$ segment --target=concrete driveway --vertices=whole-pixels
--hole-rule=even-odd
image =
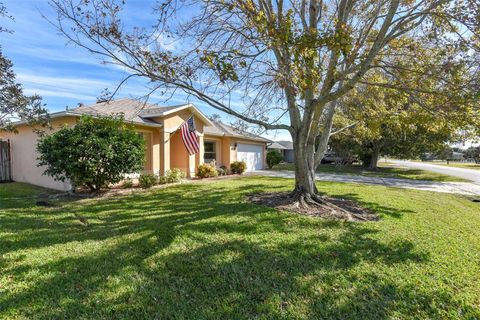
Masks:
[[[381,185],[392,187],[430,191],[448,193],[454,193],[467,195],[480,196],[480,184],[461,182],[437,182],[418,180],[403,179],[391,178],[371,177],[353,175],[329,174],[318,173],[315,178],[320,181],[327,181],[353,183]],[[251,175],[257,175],[286,178],[294,178],[294,172],[290,171],[280,171],[263,170],[247,173]]]
[[[472,181],[472,183],[480,185],[480,170],[462,168],[450,167],[421,162],[417,162],[405,160],[396,160],[388,159],[387,162],[397,165],[405,167],[430,171],[443,174],[457,177]]]

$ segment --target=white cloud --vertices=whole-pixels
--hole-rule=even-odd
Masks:
[[[45,76],[25,73],[21,71],[17,73],[17,79],[23,83],[31,83],[43,86],[49,86],[57,88],[75,89],[84,88],[100,88],[100,89],[108,86],[110,83],[106,81],[88,78],[63,77],[59,76]]]
[[[179,48],[179,41],[175,39],[172,37],[168,37],[163,34],[157,32],[154,36],[156,37],[156,42],[159,47],[165,50],[174,52],[175,51]]]
[[[111,83],[106,81],[88,78],[82,78],[66,77],[50,75],[38,75],[22,72],[18,72],[17,77],[18,81],[22,83],[26,94],[38,94],[44,97],[59,97],[78,100],[79,101],[90,101],[95,100],[102,90],[104,88],[108,87]]]
[[[68,92],[58,91],[49,90],[34,88],[29,88],[24,90],[25,95],[32,95],[36,94],[41,96],[44,97],[55,97],[66,98],[75,99],[79,101],[87,101],[94,100],[97,98],[96,97],[92,95],[92,96]]]

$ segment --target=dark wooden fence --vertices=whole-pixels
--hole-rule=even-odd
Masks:
[[[3,142],[0,138],[0,182],[12,181],[11,180],[11,164],[10,147],[10,143],[8,140]]]

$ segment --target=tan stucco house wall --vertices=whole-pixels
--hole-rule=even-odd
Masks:
[[[10,140],[11,151],[11,163],[12,177],[14,181],[25,182],[54,189],[65,190],[70,189],[70,184],[66,182],[55,181],[50,177],[43,175],[45,168],[37,166],[37,160],[38,154],[36,151],[37,142],[39,137],[28,125],[20,125],[16,127],[18,133],[6,132],[0,132],[0,139],[6,140]],[[63,119],[56,119],[51,121],[52,129],[47,132],[52,133],[65,126],[70,126],[75,124],[76,118],[65,118]]]
[[[144,171],[149,173],[162,174],[171,169],[178,168],[186,172],[189,177],[194,177],[197,166],[204,162],[204,141],[216,141],[216,162],[218,166],[224,165],[228,167],[230,163],[237,160],[237,144],[254,144],[262,147],[262,159],[264,166],[266,142],[253,139],[227,136],[223,133],[208,134],[204,133],[206,126],[214,125],[198,109],[191,105],[186,105],[176,108],[170,108],[171,110],[155,117],[149,117],[149,123],[140,123],[132,122],[137,132],[142,133],[146,143],[146,155]],[[11,144],[12,176],[14,181],[24,182],[59,190],[69,190],[71,185],[67,182],[59,182],[48,176],[43,175],[45,168],[38,166],[36,146],[39,138],[32,128],[24,124],[16,125],[17,133],[0,131],[0,139],[10,140]],[[188,155],[180,134],[179,128],[193,113],[195,117],[195,122],[200,144],[200,152],[194,155]],[[51,121],[52,130],[48,130],[46,134],[52,134],[64,126],[74,126],[81,114],[69,113],[56,115]]]

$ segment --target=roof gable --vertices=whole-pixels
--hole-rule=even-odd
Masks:
[[[165,117],[176,113],[183,110],[188,109],[199,118],[208,126],[212,126],[213,124],[210,119],[203,114],[195,105],[189,103],[189,104],[180,105],[165,107],[156,107],[142,110],[139,115],[143,118]]]
[[[191,109],[193,113],[207,125],[213,125],[207,117],[197,108],[192,104],[186,104],[171,106],[161,106],[157,104],[152,104],[133,99],[120,99],[118,100],[114,100],[96,103],[96,104],[85,106],[81,106],[71,110],[70,113],[81,114],[85,114],[95,116],[106,116],[118,113],[123,114],[125,120],[137,123],[154,124],[159,123],[151,119],[157,117],[161,118],[185,109]]]

